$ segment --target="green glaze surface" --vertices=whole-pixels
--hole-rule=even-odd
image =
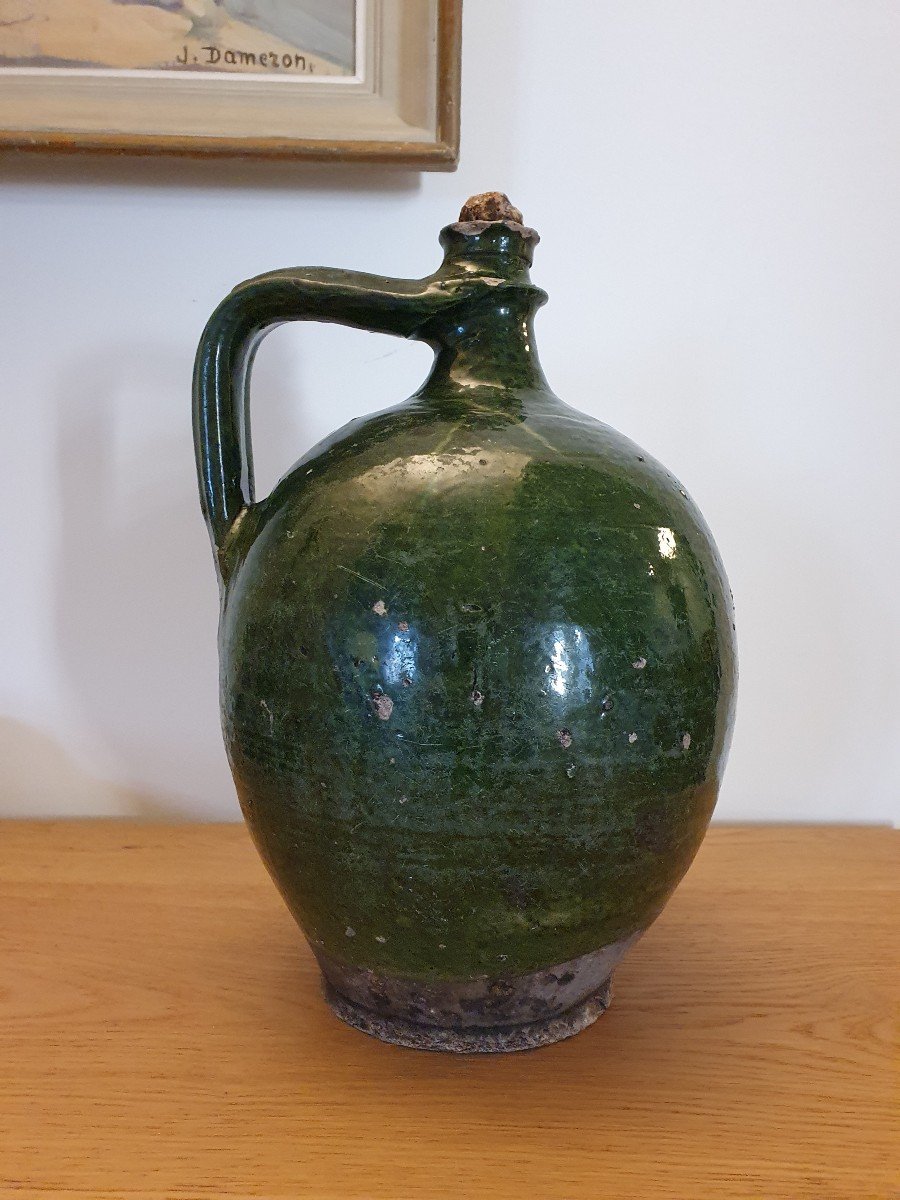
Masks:
[[[735,677],[732,613],[727,583],[709,531],[678,480],[628,439],[561,402],[540,370],[533,334],[534,312],[547,298],[528,278],[536,234],[515,222],[453,224],[443,231],[444,263],[428,278],[411,282],[316,268],[277,272],[242,284],[216,311],[200,344],[195,385],[195,424],[201,492],[221,579],[221,693],[225,739],[243,811],[271,875],[312,944],[334,960],[389,976],[428,981],[516,975],[565,962],[641,931],[655,918],[693,858],[713,810],[730,733]],[[411,400],[346,426],[309,452],[265,499],[255,500],[245,428],[246,383],[255,344],[269,327],[291,318],[327,320],[428,341],[437,352],[431,375]]]

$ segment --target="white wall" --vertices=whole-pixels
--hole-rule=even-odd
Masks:
[[[471,191],[505,189],[543,235],[534,277],[552,294],[537,326],[546,373],[563,398],[627,432],[683,478],[714,528],[736,594],[742,674],[737,733],[718,816],[732,819],[887,820],[898,811],[898,407],[900,400],[900,71],[900,6],[893,0],[466,0],[462,164],[456,174],[423,176],[392,170],[25,158],[0,166],[1,338],[3,403],[0,811],[5,814],[130,814],[232,818],[238,815],[216,720],[215,579],[195,492],[189,414],[191,359],[205,316],[236,280],[277,266],[319,262],[393,274],[423,275],[437,263],[437,232]],[[288,327],[271,336],[257,362],[254,409],[260,484],[266,487],[312,442],[352,416],[400,400],[418,384],[429,355],[423,347],[328,327]]]

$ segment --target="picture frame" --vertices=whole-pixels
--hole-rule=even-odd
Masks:
[[[462,0],[0,0],[0,150],[100,152],[389,163],[422,169],[453,170],[458,162],[461,16]],[[78,4],[89,6],[91,21],[72,15]],[[306,48],[318,38],[326,51]]]

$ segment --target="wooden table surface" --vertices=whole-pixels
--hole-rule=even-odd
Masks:
[[[612,1008],[594,1027],[568,1042],[521,1055],[452,1057],[385,1046],[337,1022],[320,999],[314,962],[257,859],[243,827],[89,822],[0,824],[0,1195],[90,1200],[208,1197],[288,1197],[306,1200],[505,1200],[791,1198],[886,1200],[897,1193],[892,1108],[898,913],[897,836],[882,828],[716,826],[667,910],[618,972]]]

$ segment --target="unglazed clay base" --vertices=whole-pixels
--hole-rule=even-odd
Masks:
[[[382,1041],[410,1048],[455,1053],[505,1053],[533,1049],[570,1038],[595,1022],[609,1007],[611,1000],[611,981],[609,978],[596,993],[567,1011],[554,1017],[509,1027],[455,1029],[435,1027],[378,1014],[348,1001],[325,982],[325,998],[334,1013],[347,1024]]]

